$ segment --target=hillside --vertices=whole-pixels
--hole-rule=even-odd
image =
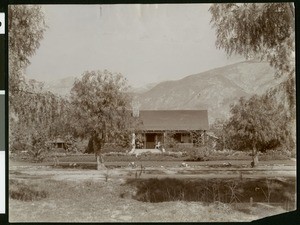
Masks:
[[[138,88],[132,88],[130,92],[137,96],[141,109],[207,109],[209,113],[209,120],[211,124],[217,118],[223,118],[229,115],[229,105],[243,96],[247,97],[256,94],[260,94],[264,92],[269,88],[281,82],[274,78],[275,70],[269,66],[267,62],[247,61],[218,68],[197,74],[187,76],[182,79],[173,81],[167,81],[159,83],[154,83]],[[76,77],[71,76],[66,78],[45,83],[45,88],[53,92],[64,96],[69,94]]]
[[[44,84],[45,89],[62,96],[69,96],[71,90],[73,86],[76,79],[76,77],[74,76],[70,76],[68,77],[56,80],[48,81],[49,82],[44,82],[45,86]],[[132,87],[130,90],[131,93],[141,94],[149,90],[159,83],[151,83],[144,86],[139,87],[135,88]]]
[[[234,102],[244,95],[246,97],[255,94],[261,94],[269,88],[279,83],[279,81],[274,78],[275,71],[266,62],[246,61],[247,62],[238,63],[215,69],[201,73],[188,76],[180,80],[163,82],[157,85],[148,91],[139,95],[140,109],[207,109],[209,113],[209,119],[211,123],[217,118],[223,118],[229,115],[229,105]]]

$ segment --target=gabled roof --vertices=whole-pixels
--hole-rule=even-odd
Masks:
[[[141,110],[139,113],[139,118],[143,123],[138,127],[142,130],[208,130],[209,128],[208,119],[208,115],[207,110]]]

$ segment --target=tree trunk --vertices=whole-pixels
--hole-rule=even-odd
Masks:
[[[104,161],[103,157],[101,153],[97,152],[96,155],[97,166],[97,170],[106,169],[105,164],[104,166]]]
[[[257,151],[256,144],[253,144],[252,155],[252,161],[251,165],[252,167],[256,167],[258,164],[258,155]]]
[[[99,133],[101,134],[94,134],[92,138],[93,142],[93,150],[95,154],[97,165],[97,170],[105,169],[106,168],[104,164],[103,155],[102,156],[101,151],[104,141],[103,142],[104,137],[103,133]]]

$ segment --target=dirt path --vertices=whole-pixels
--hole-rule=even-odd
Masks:
[[[84,170],[76,168],[63,169],[59,168],[55,168],[48,166],[28,166],[30,165],[22,166],[10,166],[10,178],[26,179],[34,176],[36,180],[40,177],[41,179],[46,177],[57,180],[70,180],[74,181],[85,180],[94,180],[117,179],[133,178],[137,176],[141,178],[151,178],[155,177],[160,178],[168,177],[179,178],[233,178],[237,177],[250,178],[279,177],[296,177],[296,170],[295,166],[279,164],[260,166],[254,169],[248,168],[212,168],[203,166],[201,167],[183,167],[168,168],[162,167],[150,167],[145,169],[145,171],[141,171],[140,167],[133,168],[129,167],[103,170],[98,171],[96,170]]]

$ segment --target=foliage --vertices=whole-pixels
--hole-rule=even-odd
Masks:
[[[176,148],[178,147],[177,143],[178,145],[178,141],[176,141],[174,136],[175,136],[176,133],[173,131],[168,131],[165,136],[164,143],[165,146],[163,147],[168,148]]]
[[[8,27],[9,37],[8,41],[9,51],[9,77],[10,111],[17,112],[22,106],[23,101],[27,99],[27,92],[29,88],[30,84],[26,82],[22,72],[30,63],[29,61],[29,57],[33,56],[35,52],[39,46],[43,36],[46,26],[43,13],[40,6],[18,5],[10,5],[8,8]],[[42,89],[42,84],[37,87]]]
[[[203,147],[194,147],[186,150],[185,152],[188,157],[188,158],[183,161],[208,161],[209,159],[210,154],[212,150],[213,149],[211,149],[207,147],[201,146]]]
[[[124,155],[126,151],[130,150],[129,144],[125,147],[119,144],[113,143],[105,143],[103,147],[103,153],[124,153]],[[128,137],[128,140],[130,140],[130,137]]]
[[[212,16],[211,22],[216,29],[216,35],[217,37],[216,46],[225,50],[229,55],[238,54],[245,56],[247,58],[259,57],[261,59],[267,59],[272,67],[276,68],[278,76],[285,74],[294,75],[295,69],[295,18],[294,7],[292,3],[228,3],[226,4],[213,4],[209,9]]]
[[[89,140],[88,145],[84,153],[94,153],[96,149],[101,149],[103,144],[105,143],[102,143],[102,137],[100,139],[96,134],[92,134],[92,136]],[[102,134],[100,135],[102,136]]]
[[[35,131],[34,130],[31,134],[31,139],[29,149],[29,151],[28,151],[30,155],[33,159],[34,161],[39,162],[43,161],[46,156],[47,152],[50,150],[50,146],[47,142],[47,135],[48,134]]]
[[[8,42],[9,48],[9,84],[10,130],[10,145],[16,147],[12,149],[17,151],[17,148],[24,148],[18,150],[28,150],[36,160],[40,160],[43,153],[47,150],[46,145],[46,139],[62,134],[65,127],[63,121],[67,121],[65,117],[65,108],[67,101],[43,89],[43,83],[26,79],[23,72],[30,63],[29,58],[33,56],[39,47],[45,31],[47,27],[44,20],[44,15],[40,6],[22,5],[10,5],[8,9],[8,24],[9,38]]]
[[[203,139],[205,138],[205,134],[201,131],[191,131],[189,132],[192,140],[193,140],[193,144],[195,147],[199,147],[204,145],[205,143],[205,141]]]
[[[63,139],[65,141],[66,145],[66,151],[70,153],[76,153],[80,151],[79,146],[79,141],[74,138],[71,134],[68,134],[64,136]]]
[[[48,192],[36,186],[32,185],[25,184],[24,182],[20,182],[16,180],[10,180],[10,184],[9,193],[10,198],[23,201],[27,201],[40,200],[40,199],[48,197]]]
[[[261,96],[254,95],[249,99],[241,98],[237,104],[231,106],[231,116],[225,125],[224,134],[226,134],[226,146],[233,149],[243,150],[247,150],[255,148],[261,151],[272,149],[282,146],[286,147],[291,150],[294,149],[294,144],[292,136],[293,128],[290,127],[291,115],[284,105],[278,101],[272,90]]]
[[[292,93],[291,88],[293,89],[293,82],[289,79],[276,87],[272,88],[265,94],[264,94],[263,98],[267,99],[272,105],[278,109],[276,114],[276,125],[280,131],[279,137],[278,141],[280,142],[281,146],[285,148],[285,150],[290,152],[294,154],[296,150],[296,119],[295,100],[295,96],[290,94]],[[292,101],[295,106],[291,105],[291,97],[294,98]]]
[[[232,116],[229,120],[226,126],[226,132],[232,144],[232,148],[236,149],[240,146],[247,146],[251,149],[257,146],[257,143],[266,142],[273,141],[271,140],[276,139],[276,132],[270,132],[274,129],[276,129],[276,127],[272,127],[274,125],[273,121],[271,119],[271,115],[265,114],[268,110],[266,110],[267,105],[263,105],[259,99],[257,95],[255,95],[248,100],[241,98],[238,104],[231,106],[231,112]],[[270,127],[274,128],[270,130]]]
[[[29,80],[29,82],[23,85],[23,89],[18,91],[18,93],[10,97],[12,108],[10,112],[10,146],[23,146],[24,149],[18,149],[21,150],[25,150],[29,151],[35,160],[40,160],[42,155],[47,152],[46,142],[59,136],[63,137],[68,133],[69,129],[68,124],[70,120],[68,120],[69,115],[67,109],[68,105],[68,101],[47,91],[44,91],[38,82]],[[19,100],[18,96],[22,96]],[[12,148],[13,150],[17,150],[16,148]]]
[[[165,136],[164,143],[166,148],[178,149],[183,147],[180,144],[180,140],[179,140],[177,135],[179,134],[174,131],[168,131]],[[201,131],[192,131],[192,130],[187,133],[190,137],[193,142],[194,143],[190,143],[194,146],[197,147],[203,146],[203,132]]]
[[[211,22],[216,31],[217,40],[216,43],[217,48],[224,49],[229,56],[233,54],[238,54],[242,55],[246,58],[259,58],[262,60],[267,60],[271,66],[275,68],[277,77],[285,77],[284,81],[277,87],[270,90],[259,99],[257,96],[250,99],[249,101],[241,100],[239,104],[231,109],[233,115],[228,126],[239,130],[229,133],[229,136],[236,140],[235,143],[239,148],[249,146],[249,142],[253,144],[255,138],[258,138],[256,145],[260,145],[260,149],[271,148],[284,144],[289,148],[295,148],[296,97],[295,90],[295,15],[293,3],[229,3],[227,4],[215,4],[210,7],[210,11],[212,16]],[[279,113],[276,116],[276,109]],[[270,106],[274,104],[273,108]]]
[[[90,148],[91,146],[94,152],[99,151],[105,142],[123,142],[125,137],[129,131],[132,117],[128,108],[130,101],[130,97],[127,93],[128,87],[126,79],[120,74],[114,74],[106,70],[104,71],[88,71],[82,74],[82,78],[76,80],[71,91],[71,103],[74,109],[73,116],[76,122],[75,131],[78,136],[84,138],[91,138]]]
[[[226,144],[225,146],[226,140],[226,133],[224,127],[226,123],[226,120],[224,119],[216,119],[212,125],[211,125],[210,129],[213,133],[218,139],[216,141],[215,139],[216,143],[215,149],[220,150],[226,149]]]
[[[26,68],[30,63],[29,58],[34,55],[39,46],[47,27],[44,20],[44,14],[42,11],[41,6],[25,5],[9,5],[8,10],[8,27],[9,37],[8,41],[9,49],[9,87],[10,95],[13,96],[18,93],[17,90],[21,89],[26,82],[24,77],[22,74],[22,70]],[[18,96],[19,98],[24,96]]]

